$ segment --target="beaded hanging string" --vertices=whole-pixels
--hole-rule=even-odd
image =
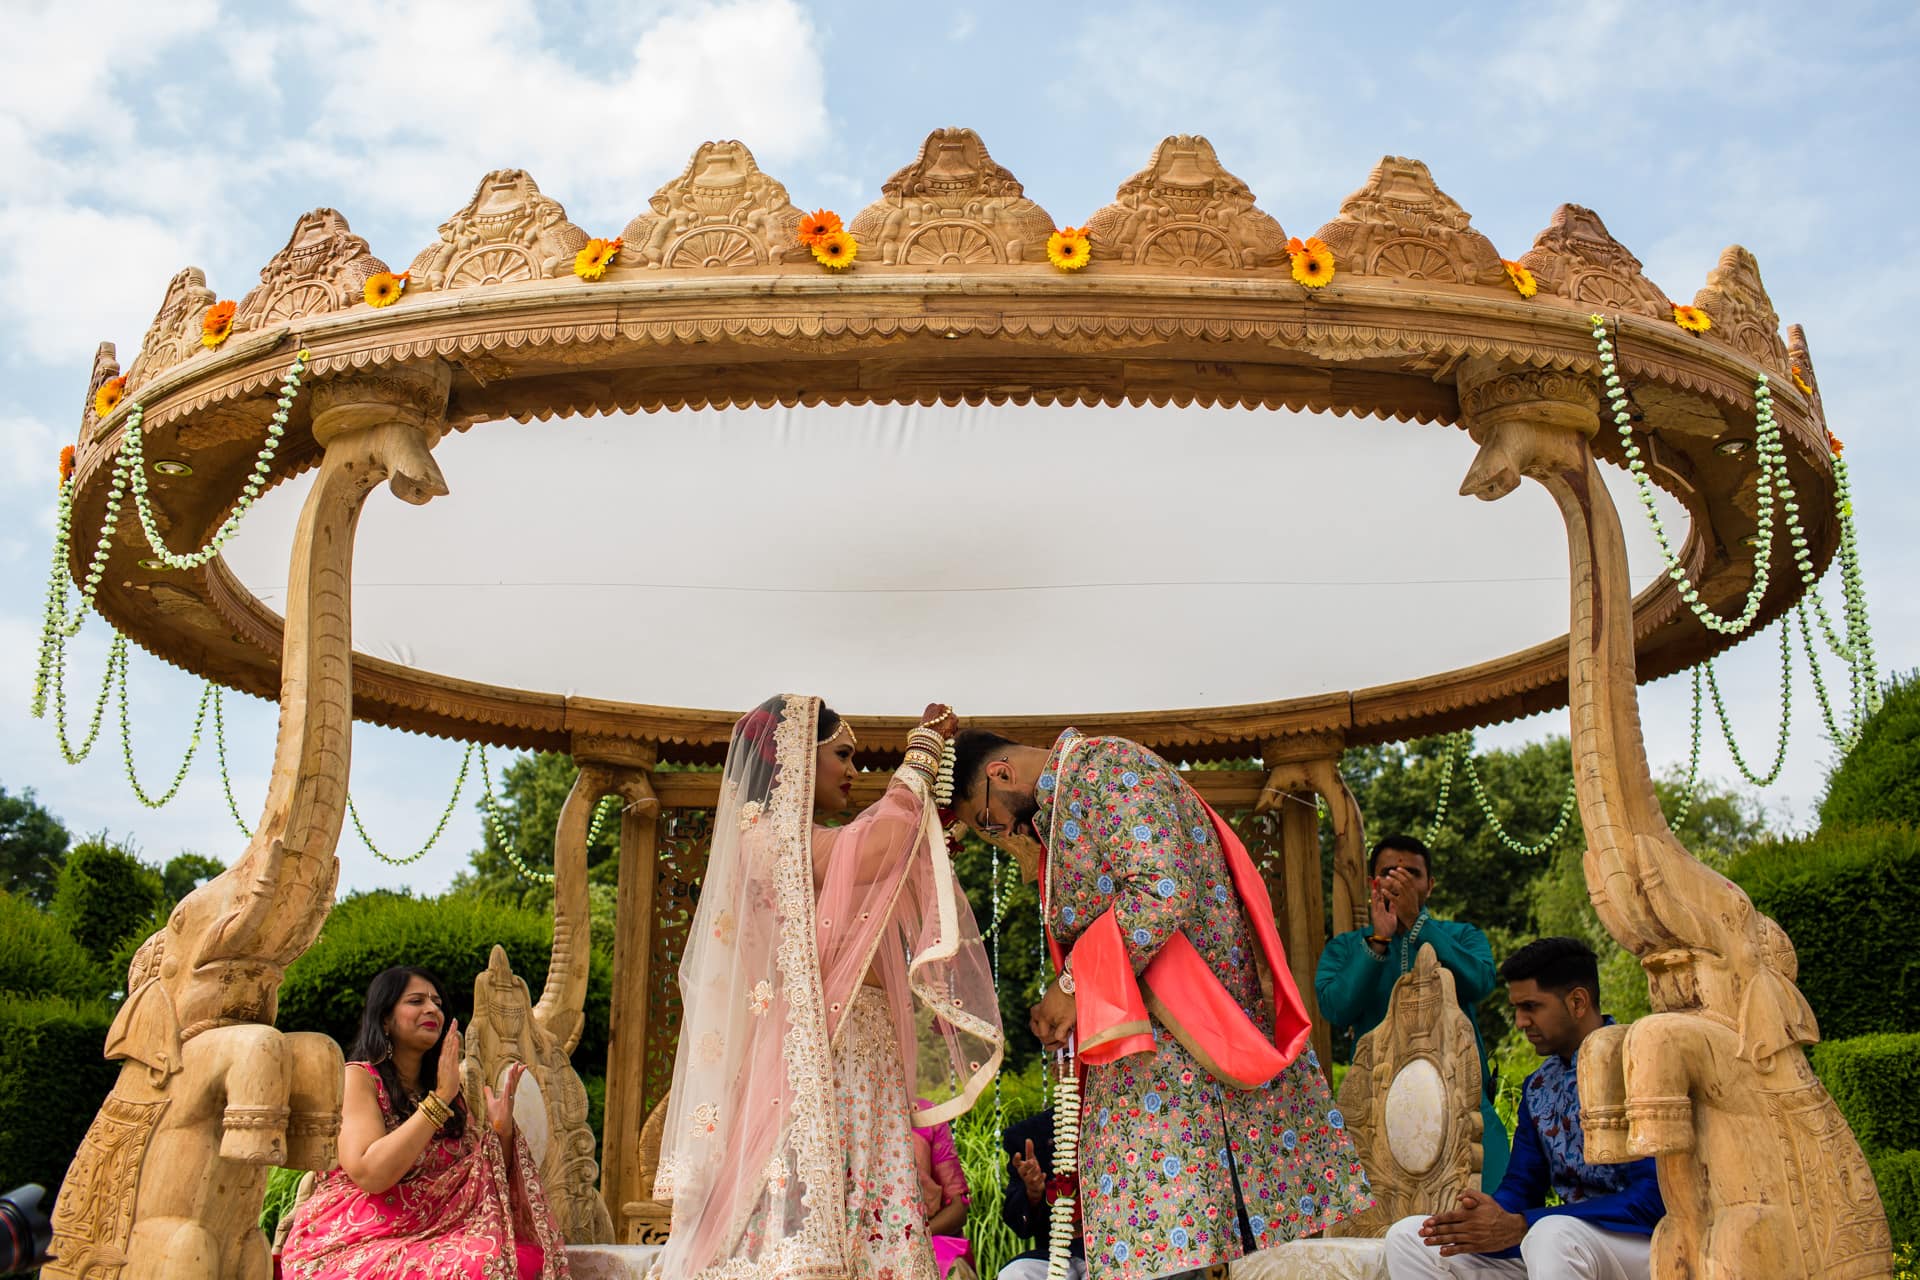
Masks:
[[[1426,830],[1425,841],[1431,844],[1447,818],[1455,761],[1457,756],[1465,749],[1466,734],[1454,734],[1446,739],[1435,813]]]
[[[510,838],[500,817],[494,795],[485,744],[477,744],[482,780],[481,806],[487,825],[509,862],[523,878],[542,884],[551,885],[556,878],[552,872],[541,871],[528,864]],[[620,808],[618,795],[609,795],[599,800],[586,838],[589,847],[600,839],[606,823]]]
[[[1054,1105],[1052,1166],[1056,1173],[1049,1180],[1049,1245],[1047,1274],[1050,1280],[1067,1280],[1071,1246],[1075,1236],[1074,1221],[1078,1195],[1078,1145],[1080,1133],[1079,1072],[1071,1037],[1067,1048],[1059,1053],[1059,1066]]]

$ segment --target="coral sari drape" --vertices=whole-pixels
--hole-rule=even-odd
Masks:
[[[516,1155],[510,1162],[501,1141],[485,1122],[470,1116],[459,1140],[437,1134],[401,1181],[378,1196],[365,1192],[338,1166],[323,1176],[313,1195],[299,1206],[282,1254],[282,1275],[289,1280],[560,1280],[568,1275],[565,1249],[524,1137],[514,1133]],[[390,1133],[399,1123],[379,1075],[367,1063],[351,1064],[373,1076],[384,1123]]]

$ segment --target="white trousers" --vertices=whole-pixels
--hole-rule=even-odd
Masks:
[[[1386,1234],[1386,1257],[1390,1280],[1451,1280],[1470,1277],[1526,1277],[1530,1280],[1650,1280],[1650,1236],[1605,1231],[1565,1215],[1548,1215],[1537,1220],[1522,1240],[1519,1259],[1495,1258],[1464,1254],[1443,1258],[1438,1248],[1426,1244],[1418,1234],[1424,1216],[1410,1216],[1395,1223]]]
[[[1001,1269],[996,1280],[1046,1280],[1048,1263],[1045,1259],[1014,1259]],[[1067,1280],[1085,1280],[1087,1264],[1083,1258],[1069,1258]]]

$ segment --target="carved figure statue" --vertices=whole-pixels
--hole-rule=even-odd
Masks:
[[[679,177],[661,186],[650,201],[650,211],[636,216],[624,230],[625,253],[653,268],[714,268],[774,264],[795,255],[801,211],[792,204],[785,186],[760,171],[750,151],[739,141],[703,142]]]
[[[1458,1003],[1453,975],[1440,963],[1432,946],[1421,945],[1412,970],[1395,984],[1384,1020],[1356,1044],[1352,1066],[1342,1083],[1338,1103],[1369,1179],[1375,1207],[1332,1227],[1329,1236],[1380,1236],[1399,1218],[1453,1206],[1462,1190],[1478,1189],[1482,1164],[1481,1065],[1474,1030]]]
[[[1787,348],[1779,336],[1779,318],[1763,285],[1755,255],[1736,244],[1724,250],[1715,268],[1711,271],[1703,288],[1696,294],[1692,304],[1706,310],[1714,323],[1707,336],[1717,338],[1776,373],[1785,373],[1789,366]]]
[[[418,253],[410,268],[415,288],[448,289],[526,281],[569,274],[578,251],[588,242],[586,232],[568,220],[560,202],[542,194],[533,179],[522,169],[504,169],[490,172],[481,180],[471,200],[439,228],[439,241]]]
[[[389,267],[373,255],[366,239],[352,233],[346,219],[334,209],[321,207],[299,217],[286,245],[260,270],[260,285],[248,293],[237,308],[236,321],[250,328],[264,328],[303,316],[325,314],[361,302],[366,280]]]
[[[215,292],[206,287],[204,274],[200,268],[188,267],[177,273],[170,281],[160,308],[145,335],[140,350],[127,371],[129,390],[143,386],[161,373],[201,350],[202,322],[206,311],[216,300]]]
[[[1118,187],[1114,202],[1093,213],[1088,224],[1096,256],[1110,256],[1120,262],[1198,272],[1287,267],[1287,238],[1279,222],[1257,207],[1248,185],[1222,167],[1211,143],[1199,135],[1178,135],[1166,138],[1156,147],[1148,166]]]
[[[1540,290],[1566,297],[1598,309],[1631,312],[1666,320],[1672,315],[1666,294],[1643,275],[1641,262],[1611,235],[1596,212],[1575,204],[1563,204],[1556,209],[1547,228],[1538,234],[1532,248],[1518,260],[1531,271]]]
[[[1743,1280],[1758,1276],[1857,1280],[1891,1274],[1890,1239],[1870,1171],[1843,1117],[1807,1064],[1802,1047],[1818,1039],[1814,1015],[1796,986],[1792,943],[1734,884],[1693,858],[1668,828],[1653,787],[1639,726],[1629,578],[1621,524],[1590,450],[1599,402],[1593,385],[1577,375],[1543,371],[1505,372],[1477,359],[1460,372],[1462,411],[1479,449],[1460,491],[1487,500],[1497,500],[1531,477],[1552,493],[1567,525],[1571,557],[1570,702],[1577,797],[1589,844],[1583,860],[1591,900],[1609,932],[1639,957],[1648,975],[1654,1013],[1627,1027],[1608,1027],[1588,1038],[1578,1068],[1590,1161],[1655,1157],[1667,1214],[1655,1232],[1653,1274],[1660,1279]]]
[[[342,1052],[324,1035],[279,1033],[272,1026],[283,967],[311,944],[331,904],[338,867],[334,851],[344,814],[352,726],[350,580],[355,525],[365,497],[384,479],[401,499],[418,504],[447,491],[430,451],[443,429],[449,370],[438,363],[319,382],[312,387],[314,436],[326,449],[294,538],[282,665],[280,728],[266,807],[245,853],[230,868],[190,893],[134,956],[124,1003],[107,1037],[106,1057],[123,1062],[119,1078],[75,1156],[54,1216],[54,1261],[43,1274],[68,1280],[264,1280],[271,1267],[256,1221],[269,1165],[324,1169],[333,1162],[343,1076]]]
[[[924,142],[915,161],[895,173],[882,187],[882,197],[855,216],[849,228],[866,252],[876,252],[882,263],[915,266],[935,266],[1046,261],[1046,243],[1054,227],[1052,218],[1029,198],[1011,172],[994,162],[978,135],[969,128],[936,129]]]
[[[1508,277],[1492,242],[1471,227],[1469,213],[1437,187],[1426,164],[1416,159],[1387,155],[1373,168],[1365,184],[1343,201],[1338,216],[1320,229],[1316,235],[1334,251],[1341,270],[1358,275],[1386,276],[1408,280],[1504,285]]]

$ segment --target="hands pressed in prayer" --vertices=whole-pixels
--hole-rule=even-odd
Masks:
[[[489,1124],[504,1143],[510,1144],[514,1131],[513,1103],[518,1084],[526,1069],[524,1064],[516,1062],[510,1065],[506,1080],[501,1091],[497,1095],[490,1086],[483,1086],[486,1110]]]
[[[1462,1191],[1456,1209],[1433,1215],[1421,1225],[1420,1234],[1425,1244],[1440,1249],[1441,1256],[1493,1253],[1519,1245],[1528,1230],[1523,1215],[1509,1212],[1490,1196],[1472,1190]]]
[[[1392,867],[1383,872],[1375,881],[1373,914],[1374,928],[1378,936],[1392,936],[1411,927],[1418,918],[1421,906],[1411,875],[1402,868]],[[1384,920],[1381,914],[1382,902],[1390,913],[1390,919]]]
[[[1370,913],[1373,937],[1385,940],[1396,936],[1399,930],[1399,918],[1392,902],[1385,892],[1382,879],[1375,879],[1370,892]]]
[[[460,1072],[463,1054],[463,1039],[457,1019],[450,1019],[441,1044],[435,1085],[433,1091],[451,1107],[459,1097],[461,1092]]]
[[[1030,1015],[1030,1029],[1048,1052],[1064,1049],[1076,1023],[1076,1006],[1074,997],[1062,990],[1056,980],[1037,1004],[1033,1006]]]

